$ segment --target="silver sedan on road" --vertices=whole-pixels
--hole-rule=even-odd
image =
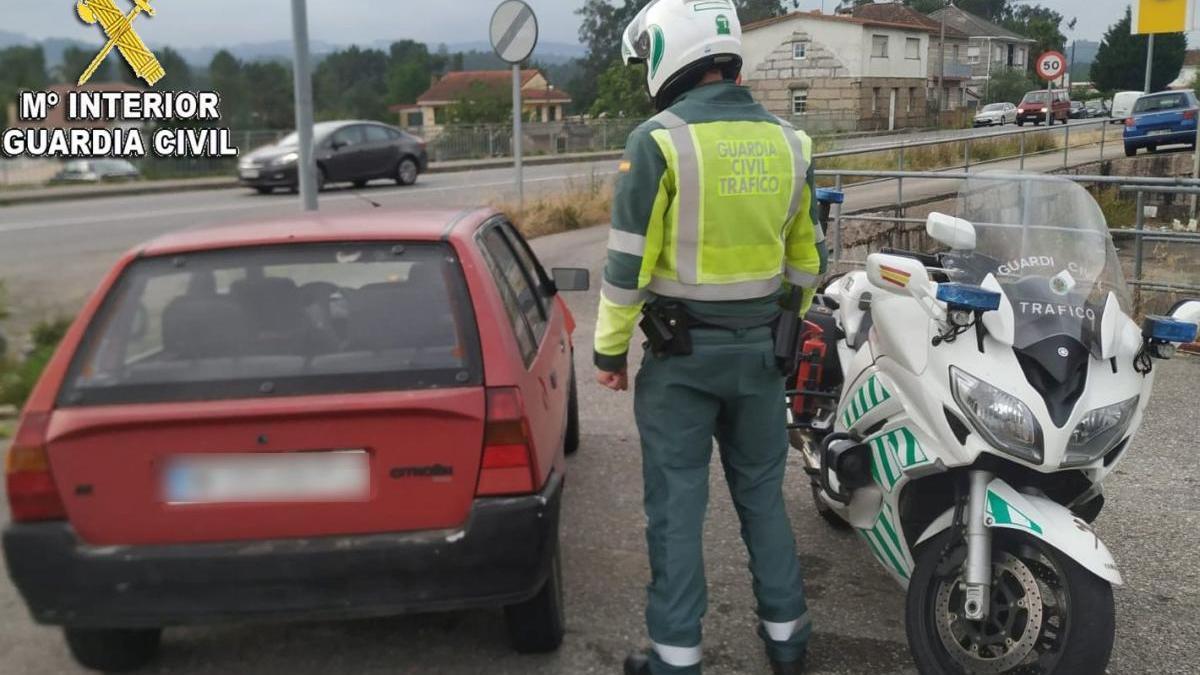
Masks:
[[[976,115],[973,123],[975,127],[997,125],[1002,126],[1007,124],[1016,122],[1018,113],[1017,108],[1014,104],[1001,102],[985,105]]]

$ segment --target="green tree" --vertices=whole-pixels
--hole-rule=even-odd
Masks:
[[[496,124],[505,122],[511,119],[513,104],[511,90],[506,87],[499,91],[490,88],[480,82],[474,82],[456,103],[448,107],[447,116],[450,122],[462,124]]]
[[[40,46],[27,47],[23,46],[13,46],[0,51],[0,117],[6,118],[8,105],[15,102],[19,91],[41,89],[47,85],[47,72],[43,50]],[[5,125],[16,121],[4,119]]]
[[[215,54],[210,63],[209,72],[210,87],[221,94],[221,107],[222,121],[228,126],[236,128],[246,128],[249,121],[249,114],[245,84],[242,71],[242,63],[226,50],[221,50]]]
[[[427,46],[421,43],[408,40],[392,43],[389,52],[388,65],[386,78],[389,104],[408,104],[415,103],[417,97],[430,87],[432,72],[432,62]]]
[[[156,53],[159,61],[165,71],[165,75],[156,86],[164,90],[191,90],[195,88],[195,80],[190,66],[180,53],[169,47],[161,47]]]
[[[276,130],[294,128],[294,118],[293,79],[291,69],[282,63],[274,61],[246,63],[243,68],[243,78],[249,115],[248,123],[250,128]]]
[[[1003,102],[1018,103],[1026,92],[1037,89],[1041,89],[1045,86],[1037,82],[1025,71],[1018,69],[1002,69],[992,75],[985,90],[984,103]]]
[[[598,85],[598,94],[590,109],[590,113],[595,116],[605,113],[611,116],[630,117],[636,118],[652,115],[654,111],[653,104],[645,89],[645,66],[625,67],[621,62],[614,62],[601,76]]]
[[[345,50],[332,53],[317,66],[313,76],[314,96],[318,119],[325,120],[353,118],[381,120],[389,119],[387,93],[388,55],[379,50],[361,48],[353,46]]]
[[[75,83],[90,65],[95,55],[95,51],[72,45],[65,48],[62,55],[60,64],[53,69],[53,76],[56,81],[67,83]],[[91,78],[90,82],[112,82],[120,79],[117,73],[116,62],[110,54],[109,58],[105,59]]]
[[[1044,52],[1053,50],[1061,52],[1065,49],[1066,39],[1060,29],[1063,18],[1059,13],[1041,6],[1020,5],[1014,7],[1001,22],[1003,26],[1019,34],[1035,40],[1036,44],[1031,47],[1031,54],[1034,58]],[[1027,63],[1032,69],[1034,59],[1030,58]]]
[[[1109,28],[1102,41],[1091,71],[1094,84],[1102,92],[1111,92],[1123,90],[1141,90],[1144,85],[1144,76],[1148,36],[1131,34],[1131,13],[1127,7],[1124,17]],[[1186,39],[1183,33],[1155,35],[1152,70],[1151,91],[1160,91],[1179,76],[1186,50]]]

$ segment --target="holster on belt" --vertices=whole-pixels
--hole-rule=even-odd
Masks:
[[[646,337],[646,348],[657,357],[670,356],[686,356],[692,354],[692,341],[690,331],[691,320],[683,304],[675,301],[660,301],[645,305],[643,312],[643,318],[639,325]]]
[[[803,288],[793,286],[783,303],[783,311],[778,320],[775,327],[775,357],[781,373],[787,378],[792,378],[796,373],[799,363],[799,343],[803,321],[799,314],[803,299]]]

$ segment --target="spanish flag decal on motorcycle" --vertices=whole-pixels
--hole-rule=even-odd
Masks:
[[[912,275],[898,269],[886,266],[880,266],[880,275],[883,280],[902,288],[906,288]]]

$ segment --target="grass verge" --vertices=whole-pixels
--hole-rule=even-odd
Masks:
[[[512,221],[527,238],[532,238],[609,223],[613,186],[612,181],[605,177],[593,175],[586,179],[569,181],[563,191],[534,198],[527,198],[523,208],[510,201],[493,201],[490,205],[509,216]]]

